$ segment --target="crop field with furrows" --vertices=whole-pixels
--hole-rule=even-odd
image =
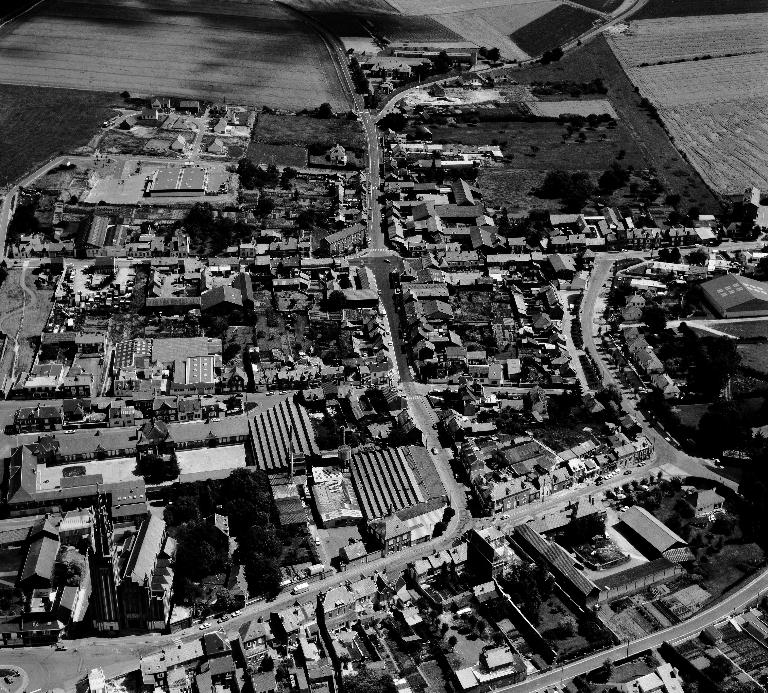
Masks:
[[[537,56],[546,51],[562,45],[589,30],[596,21],[600,21],[599,16],[591,12],[568,5],[560,5],[549,12],[512,33],[511,38],[520,48],[531,56]]]
[[[624,66],[628,68],[665,63],[715,57],[731,56],[735,54],[763,52],[766,48],[765,29],[768,14],[762,22],[753,14],[733,14],[714,17],[693,17],[677,18],[672,21],[668,19],[656,19],[630,22],[627,29],[621,33],[612,33],[611,45]]]
[[[750,184],[765,189],[768,185],[768,97],[729,101],[710,104],[705,102],[669,108],[659,108],[660,113],[677,146],[684,152],[710,186],[717,191],[728,194],[740,192]]]
[[[768,95],[768,81],[766,77],[768,66],[768,53],[755,53],[707,60],[661,65],[630,69],[630,77],[644,95],[658,106],[667,108],[702,103],[713,103],[763,97]]]
[[[674,17],[717,15],[739,13],[768,12],[768,0],[730,0],[726,3],[721,0],[673,0],[650,0],[647,4],[631,17],[638,20],[643,19]]]
[[[286,0],[286,4],[298,10],[305,12],[324,24],[327,29],[338,37],[368,37],[372,35],[391,41],[440,41],[455,42],[463,40],[460,35],[431,17],[425,15],[401,14],[399,10],[383,0],[307,0]]]
[[[614,34],[610,37],[611,47],[640,91],[657,109],[675,144],[689,159],[709,186],[721,193],[734,193],[749,185],[765,186],[768,182],[768,85],[768,55],[761,29],[768,15],[722,15],[716,18],[632,21],[630,33]],[[655,56],[656,60],[686,60],[642,66]],[[686,59],[692,56],[708,56],[702,60]]]
[[[525,60],[529,56],[511,40],[510,34],[521,28],[557,7],[558,3],[553,0],[543,0],[522,4],[509,4],[458,12],[443,13],[436,16],[442,24],[460,34],[467,40],[482,46],[497,47],[503,57],[520,60]]]
[[[52,86],[91,90],[128,91],[135,95],[162,94],[228,100],[293,109],[315,106],[326,101],[339,108],[345,107],[343,92],[326,46],[316,32],[299,16],[269,0],[223,0],[213,3],[196,0],[112,0],[108,3],[91,0],[58,0],[47,2],[0,30],[0,83]]]

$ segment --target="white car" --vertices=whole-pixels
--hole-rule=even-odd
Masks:
[[[203,622],[199,627],[199,630],[202,631],[208,629],[210,626],[211,625],[207,622]]]
[[[431,453],[434,455],[436,455],[438,454],[438,450],[436,447],[432,447],[431,449]]]

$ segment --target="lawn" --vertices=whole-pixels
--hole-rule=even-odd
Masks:
[[[756,373],[768,375],[768,345],[763,344],[743,344],[737,346],[737,351],[741,357],[741,367],[755,371]]]
[[[686,210],[693,206],[698,207],[702,213],[714,213],[720,211],[720,204],[691,165],[685,161],[669,139],[662,126],[640,107],[640,97],[603,37],[600,37],[571,52],[560,61],[546,65],[537,64],[511,73],[514,79],[520,83],[547,82],[572,82],[580,84],[600,78],[608,89],[607,97],[619,116],[619,127],[626,128],[640,152],[644,168],[655,171],[667,194],[678,193],[681,198],[680,208]],[[627,164],[633,163],[630,159],[630,148],[624,147],[627,151]]]
[[[323,119],[306,116],[289,116],[266,114],[260,114],[253,135],[254,142],[259,144],[288,145],[307,147],[314,144],[328,149],[336,143],[357,151],[362,151],[366,145],[361,122],[343,117],[327,119]]]
[[[632,16],[632,20],[672,17],[749,13],[758,13],[768,11],[768,0],[731,0],[725,3],[720,0],[676,0],[672,3],[667,0],[648,0],[650,1]]]
[[[511,34],[511,38],[520,48],[531,56],[537,56],[553,48],[560,46],[587,31],[599,18],[593,13],[568,5],[560,5]]]
[[[759,337],[768,338],[768,320],[758,320],[754,321],[734,322],[722,322],[716,321],[707,324],[713,328],[730,335],[743,339],[757,338]]]
[[[268,165],[273,164],[277,166],[290,166],[296,168],[305,167],[307,164],[307,148],[302,146],[288,145],[268,144],[260,142],[251,142],[247,150],[246,157],[258,165]]]
[[[758,545],[753,543],[746,544],[729,544],[724,546],[722,550],[701,565],[704,576],[701,586],[717,598],[743,578],[753,572],[765,562],[764,553]]]
[[[0,88],[0,132],[4,132],[3,145],[0,149],[0,186],[14,181],[55,155],[71,152],[78,147],[85,145],[98,130],[104,120],[114,114],[113,105],[121,102],[117,94],[60,89],[7,85],[3,84]]]

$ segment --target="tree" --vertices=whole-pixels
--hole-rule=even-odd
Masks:
[[[232,342],[227,345],[223,351],[222,358],[225,363],[229,362],[239,354],[241,350],[241,346],[236,342]]]
[[[174,569],[178,578],[186,578],[197,581],[207,576],[222,572],[227,564],[228,552],[228,540],[213,524],[203,521],[186,523],[177,534],[177,551]]]
[[[451,649],[455,648],[456,645],[458,641],[457,637],[455,635],[451,635],[448,639],[448,645]]]
[[[577,624],[575,619],[571,616],[564,616],[558,620],[557,627],[563,637],[571,637],[577,633]]]
[[[191,496],[181,496],[167,505],[164,511],[164,519],[167,525],[175,527],[186,522],[199,520],[200,516],[200,511],[197,497]]]
[[[708,252],[704,248],[700,248],[693,251],[687,255],[687,259],[689,263],[695,265],[700,266],[704,266],[708,262],[709,256]]]
[[[274,558],[269,557],[259,554],[253,554],[246,557],[243,564],[248,588],[250,595],[260,595],[271,596],[277,594],[280,590],[281,575],[278,563]]]
[[[666,328],[667,319],[665,310],[659,305],[653,302],[649,302],[643,309],[641,315],[641,319],[652,333],[658,334]]]
[[[331,118],[335,115],[331,106],[328,102],[324,102],[317,108],[316,113],[317,117],[323,119],[327,119]]]
[[[259,198],[258,202],[254,211],[255,214],[260,217],[265,217],[271,214],[275,207],[275,203],[273,199],[267,197],[262,194]]]
[[[167,455],[144,454],[139,456],[136,467],[135,472],[138,476],[142,476],[146,482],[150,484],[173,480],[178,477],[180,472],[178,463],[174,454]]]
[[[337,312],[341,310],[344,306],[346,302],[346,298],[343,292],[338,290],[334,290],[329,294],[327,302],[327,307],[330,312]]]
[[[444,50],[439,52],[438,56],[433,61],[433,72],[436,74],[443,74],[449,72],[452,68],[452,62],[446,51]]]
[[[494,62],[500,60],[500,50],[496,47],[492,47],[487,52],[487,59]]]
[[[608,192],[612,192],[625,185],[629,182],[630,175],[628,171],[615,160],[598,180],[598,185],[601,190]]]
[[[285,188],[289,188],[292,181],[297,177],[298,173],[296,169],[287,165],[283,170],[281,175],[280,180],[281,187]]]
[[[712,404],[702,416],[699,422],[697,437],[697,442],[702,453],[711,457],[718,457],[727,449],[738,449],[742,450],[751,443],[751,433],[742,413],[731,401],[719,400]]]
[[[718,683],[722,682],[733,673],[734,667],[729,659],[722,655],[717,655],[711,662],[704,672],[713,682]]]
[[[379,127],[383,130],[390,129],[396,132],[401,132],[407,126],[408,120],[406,116],[400,112],[394,111],[386,114],[379,122]]]
[[[260,665],[260,670],[263,672],[268,672],[274,670],[274,661],[271,655],[267,654],[262,658]]]
[[[561,170],[547,172],[542,185],[538,191],[539,195],[547,199],[560,198],[569,210],[580,211],[594,192],[594,185],[588,173],[584,172],[569,173]]]

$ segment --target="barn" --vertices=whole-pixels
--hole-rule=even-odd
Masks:
[[[768,283],[761,282],[738,275],[728,274],[707,281],[701,285],[704,299],[718,317],[723,318],[758,317],[768,315]]]

